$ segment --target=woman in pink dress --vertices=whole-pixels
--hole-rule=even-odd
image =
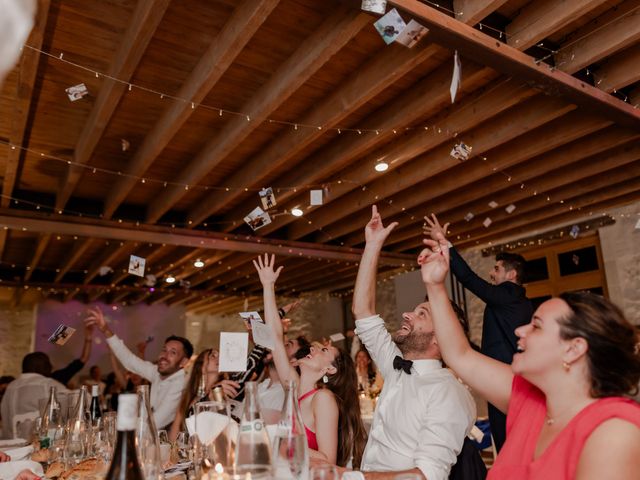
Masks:
[[[588,293],[565,293],[542,304],[533,315],[531,323],[516,329],[519,353],[515,354],[511,367],[472,350],[450,306],[444,283],[449,267],[449,244],[437,220],[434,216],[427,219],[429,238],[423,241],[428,247],[418,257],[429,298],[436,335],[444,360],[470,387],[507,414],[507,439],[489,474],[488,479],[548,480],[565,479],[637,479],[640,471],[640,405],[627,396],[636,393],[640,374],[640,339],[637,332],[617,307],[602,297]]]

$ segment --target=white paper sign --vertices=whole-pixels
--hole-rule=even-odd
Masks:
[[[329,338],[332,342],[337,342],[345,339],[345,336],[341,333],[337,333],[330,335]]]
[[[144,277],[144,273],[146,260],[144,258],[133,255],[131,255],[129,264],[128,273],[142,277]]]
[[[310,205],[313,206],[323,205],[323,190],[311,190],[310,193]]]
[[[484,221],[483,222],[484,227],[487,228],[492,224],[492,221],[490,217],[486,217]]]
[[[261,321],[253,318],[250,322],[251,323],[252,333],[253,339],[255,343],[266,348],[270,350],[274,350],[275,344],[274,337],[271,328]]]
[[[219,367],[219,372],[239,372],[246,371],[246,367],[248,351],[248,333],[244,332],[221,332],[219,346],[220,346]]]
[[[456,50],[454,54],[454,65],[450,89],[451,103],[454,103],[456,96],[458,90],[461,82],[461,64],[457,50]]]

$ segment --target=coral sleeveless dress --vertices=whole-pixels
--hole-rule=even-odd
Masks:
[[[582,449],[586,441],[595,428],[608,419],[615,418],[626,420],[640,427],[640,406],[635,401],[621,397],[611,397],[600,399],[581,410],[565,427],[538,458],[534,459],[536,444],[546,416],[546,404],[544,394],[538,389],[520,376],[514,376],[512,391],[507,418],[507,435],[506,442],[489,473],[487,480],[517,479],[522,480],[569,480],[574,478]]]
[[[309,449],[318,450],[318,445],[316,435],[316,433],[311,430],[305,425],[304,426],[308,445]],[[300,407],[300,402],[306,398],[311,396],[316,393],[319,389],[313,389],[298,398],[298,404]]]

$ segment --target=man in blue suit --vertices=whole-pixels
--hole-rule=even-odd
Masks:
[[[517,340],[515,329],[530,322],[533,312],[533,307],[523,286],[525,260],[521,255],[505,252],[497,253],[495,264],[490,272],[491,282],[488,282],[477,275],[454,248],[450,248],[450,265],[451,271],[462,285],[486,303],[483,318],[483,325],[481,345],[481,352],[504,363],[511,364],[513,355],[517,352]],[[488,409],[492,435],[497,451],[501,448],[505,440],[506,430],[506,416],[490,403]],[[433,238],[439,237],[446,238],[447,224],[442,227],[433,214],[430,218],[425,216],[425,232]]]

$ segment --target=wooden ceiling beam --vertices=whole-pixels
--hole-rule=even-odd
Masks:
[[[130,22],[108,71],[108,76],[104,77],[103,83],[75,147],[73,160],[77,165],[68,165],[56,196],[55,209],[62,211],[86,169],[78,165],[84,165],[89,162],[127,87],[125,83],[131,79],[148,45],[170,4],[170,0],[157,0],[152,2],[141,1],[137,3]],[[118,78],[121,82],[114,81],[110,78]]]
[[[263,253],[273,253],[283,256],[307,256],[340,260],[350,260],[359,259],[362,252],[359,250],[333,246],[262,238],[233,236],[218,233],[156,226],[139,226],[107,220],[90,219],[85,217],[68,217],[61,215],[52,216],[9,209],[0,209],[0,225],[41,233],[54,233],[132,242],[143,242],[169,244],[219,250],[229,250],[248,253],[252,256]],[[395,264],[405,261],[405,256],[386,252],[380,258],[380,264]]]
[[[443,222],[452,221],[450,239],[463,242],[470,231],[487,231],[481,223],[489,216],[495,222],[512,219],[517,222],[519,216],[531,210],[531,203],[536,209],[541,204],[552,205],[561,200],[568,206],[567,198],[587,193],[590,184],[594,190],[606,186],[607,182],[617,183],[635,175],[640,175],[640,145],[629,144],[602,155],[597,155],[586,161],[575,162],[548,172],[541,176],[528,181],[529,192],[514,187],[501,190],[464,205],[457,205],[444,211],[434,209],[429,211],[435,212]],[[421,231],[417,224],[415,229],[395,235],[389,247],[394,248],[394,244],[410,239],[417,239],[416,234]],[[517,205],[516,214],[509,214],[502,208],[493,210],[486,204],[492,200],[502,205],[507,205],[511,202]],[[467,211],[474,211],[476,216],[470,223],[460,220]],[[531,196],[530,189],[536,190],[538,199]]]
[[[128,164],[127,175],[120,178],[105,200],[104,216],[109,219],[136,184],[138,179],[151,165],[194,112],[189,102],[201,103],[209,92],[217,83],[281,0],[244,0],[234,11],[231,17],[222,28],[176,95],[176,97],[190,100],[190,102],[174,101],[168,107],[146,136],[142,144]]]
[[[330,208],[319,209],[308,217],[311,223],[298,223],[291,225],[288,231],[289,238],[300,238],[312,232],[315,228],[322,227],[326,234],[335,238],[343,234],[356,224],[339,222],[334,222],[369,205],[409,188],[430,177],[456,166],[460,162],[450,157],[451,143],[445,143],[430,151],[397,168],[392,169],[368,184],[366,194],[349,186],[351,191]],[[523,134],[562,116],[575,108],[556,98],[536,96],[522,103],[483,123],[478,127],[459,136],[463,141],[474,148],[470,160],[481,157],[485,152],[516,139]],[[468,112],[462,111],[460,115],[464,122],[471,123]],[[371,178],[374,169],[370,168],[366,175]],[[456,113],[451,117],[461,117]],[[349,174],[349,178],[359,178]],[[433,133],[434,138],[440,136]],[[492,112],[491,106],[486,107]]]
[[[179,176],[176,180],[178,184],[195,185],[213,169],[229,156],[231,152],[259,126],[315,73],[367,25],[370,25],[371,17],[349,6],[340,6],[321,25],[279,68],[270,79],[252,98],[242,109],[249,116],[234,116],[218,134],[213,137],[189,163],[182,168]],[[165,189],[162,196],[158,197],[149,207],[146,221],[154,223],[181,198],[186,194],[185,187],[173,185]]]
[[[555,63],[558,69],[574,72],[586,67],[635,43],[640,39],[640,2],[636,1],[630,2],[623,2],[620,9],[611,10],[609,15],[602,18],[597,18],[598,22],[588,25],[573,34],[555,56]],[[566,4],[575,2],[562,2]]]
[[[30,48],[24,48],[18,66],[18,78],[16,86],[15,99],[10,119],[9,143],[19,147],[25,146],[25,135],[32,101],[36,96],[34,92],[39,62],[42,54]],[[0,207],[8,207],[17,179],[17,174],[21,157],[24,152],[19,148],[8,148],[2,187],[2,197],[0,197]],[[37,12],[34,26],[25,44],[37,49],[41,49],[45,32],[50,6],[50,0],[38,0]]]
[[[463,56],[501,72],[507,73],[552,96],[559,97],[578,106],[587,114],[596,114],[616,123],[632,128],[640,128],[640,111],[618,99],[564,72],[554,68],[543,62],[534,62],[530,56],[483,33],[459,22],[416,0],[390,0],[389,3],[411,14],[433,34],[434,41],[460,51]],[[579,2],[561,2],[566,4]]]
[[[569,1],[551,0],[538,0],[525,6],[506,28],[506,35],[508,44],[521,50],[525,50],[566,26],[576,19],[603,4],[607,0],[573,0]]]
[[[352,113],[365,104],[394,82],[428,59],[445,50],[441,47],[428,43],[424,38],[415,49],[409,49],[396,45],[391,45],[345,80],[328,98],[300,120],[300,125],[322,125],[322,129],[313,128],[287,129],[282,132],[279,137],[245,164],[224,183],[233,187],[230,191],[219,191],[211,194],[189,212],[188,217],[195,225],[199,224],[211,215],[224,211],[227,206],[240,197],[245,195],[243,187],[260,187],[272,171],[282,166],[326,133],[326,129],[335,128]]]
[[[470,165],[464,165],[460,171],[452,170],[450,174],[451,182],[441,184],[429,182],[430,176],[421,176],[425,184],[419,184],[409,190],[400,191],[388,199],[392,201],[391,206],[388,202],[380,203],[380,209],[385,217],[403,213],[403,209],[408,210],[450,191],[475,182],[481,182],[495,167],[495,171],[507,170],[520,163],[604,128],[610,123],[605,120],[592,117],[587,117],[578,112],[572,112],[560,118],[519,137],[518,141],[508,143],[488,152],[486,169],[476,168],[472,170]],[[362,201],[362,208],[339,223],[353,225],[352,231],[364,226],[370,217],[370,207]],[[424,159],[425,169],[429,166],[430,162],[437,162],[440,157],[430,156]],[[375,203],[375,199],[371,197],[371,203]],[[438,169],[442,172],[446,169]]]
[[[621,53],[608,60],[601,66],[593,72],[595,84],[600,89],[609,93],[640,81],[640,68],[637,66],[640,65],[640,42],[638,44],[625,50]]]
[[[453,9],[455,13],[455,18],[460,21],[468,25],[474,25],[482,20],[505,4],[509,0],[453,0]]]
[[[146,260],[145,267],[145,273],[153,273],[154,263],[157,259],[166,257],[166,256],[177,247],[164,245],[155,245],[151,244],[133,253],[137,256],[140,256]],[[129,259],[121,263],[122,271],[113,277],[111,281],[112,284],[118,284],[132,275],[128,271]],[[119,272],[117,268],[115,272]]]
[[[55,278],[55,283],[60,282],[73,266],[80,258],[93,244],[94,240],[89,238],[85,238],[87,239],[82,240],[80,244],[71,250],[66,258],[62,262],[62,264]],[[57,232],[48,232],[51,233],[59,233]]]
[[[436,198],[431,197],[419,205],[401,214],[385,218],[386,222],[400,221],[400,225],[386,244],[388,248],[393,249],[393,244],[411,237],[420,226],[424,215],[430,213],[440,214],[445,211],[450,212],[452,207],[451,198],[455,199],[455,211],[464,210],[461,214],[447,213],[447,218],[452,222],[462,221],[468,211],[480,216],[479,211],[483,211],[491,199],[487,199],[485,195],[496,196],[496,202],[503,206],[513,203],[516,198],[531,192],[531,182],[539,180],[560,168],[570,168],[579,171],[583,162],[592,162],[592,157],[598,162],[603,162],[601,168],[605,170],[623,164],[629,157],[625,152],[631,141],[640,137],[640,132],[623,131],[615,127],[611,127],[604,130],[580,139],[537,157],[528,160],[509,169],[509,173],[513,179],[513,183],[506,183],[503,173],[495,173],[487,177],[487,166],[481,163],[466,166],[465,173],[477,178],[485,174],[481,181],[458,188],[458,183],[455,179],[456,175],[445,172],[429,180],[431,184],[440,186],[439,192],[447,191]],[[344,238],[344,243],[351,246],[358,245],[364,241],[363,231],[356,230]],[[416,222],[407,224],[405,213],[416,218]],[[524,183],[527,189],[517,188]],[[505,190],[505,185],[511,186]]]
[[[4,252],[4,250],[8,236],[8,229],[4,228],[0,229],[0,260],[1,262]]]
[[[52,234],[42,234],[39,236],[37,245],[33,256],[24,276],[24,281],[29,281],[34,270],[36,269],[39,262],[51,239]]]
[[[93,278],[95,278],[99,273],[100,268],[103,266],[108,266],[122,256],[125,252],[132,251],[135,247],[133,242],[120,242],[120,243],[109,245],[108,248],[105,248],[101,255],[97,257],[88,269],[88,272],[85,276],[83,283],[85,285],[89,284]]]
[[[503,222],[490,232],[482,232],[483,235],[460,242],[460,248],[465,248],[487,242],[509,237],[517,233],[530,233],[538,229],[554,228],[557,223],[568,219],[586,217],[590,212],[596,215],[602,213],[604,209],[611,208],[640,198],[640,180],[636,177],[614,185],[609,185],[605,187],[578,197],[567,199],[564,204],[557,204],[553,206],[547,206],[541,210],[533,210],[526,215],[523,215],[515,221]],[[573,206],[573,210],[569,211],[567,203]]]
[[[418,83],[410,91],[368,117],[368,126],[374,129],[380,128],[379,136],[372,132],[359,135],[354,133],[345,134],[315,153],[292,171],[281,177],[275,184],[284,186],[313,184],[345,168],[347,173],[352,173],[348,166],[360,156],[373,150],[376,146],[384,145],[373,152],[376,158],[389,158],[388,163],[400,161],[417,148],[427,148],[436,141],[422,131],[399,136],[393,133],[396,128],[410,125],[426,115],[445,109],[450,105],[450,84],[451,70],[450,66],[443,66]],[[489,81],[495,78],[495,74],[472,63],[466,71],[461,88],[463,92],[469,93],[484,85]],[[278,203],[289,208],[307,203],[308,193],[301,195],[293,191],[284,191],[277,194]],[[270,224],[260,230],[262,235],[269,233],[296,219],[281,215]],[[229,224],[227,231],[237,228],[233,225],[234,216],[233,212],[223,217],[222,221]],[[467,99],[455,107],[463,110],[477,100],[476,94],[473,99]],[[253,208],[251,202],[246,202],[237,210],[244,211]],[[513,93],[513,88],[507,83],[506,88],[509,93]],[[441,115],[436,115],[436,120],[443,120]],[[372,164],[366,167],[370,175]],[[509,102],[509,96],[505,94],[504,99]],[[338,188],[347,188],[346,184]],[[395,136],[396,140],[388,143]]]

